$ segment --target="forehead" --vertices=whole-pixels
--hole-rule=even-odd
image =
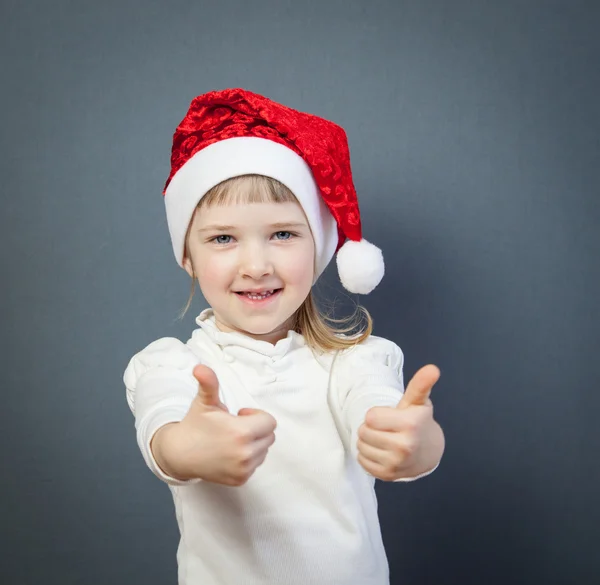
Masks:
[[[257,202],[253,203],[237,203],[218,205],[214,204],[197,210],[194,219],[194,224],[197,229],[210,224],[217,224],[244,227],[266,226],[273,223],[297,223],[308,226],[307,219],[301,206],[295,202]]]

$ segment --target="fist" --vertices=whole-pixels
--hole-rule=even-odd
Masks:
[[[374,407],[367,412],[364,422],[358,430],[358,461],[367,472],[381,480],[392,481],[404,478],[412,478],[433,469],[441,458],[444,448],[444,437],[442,429],[433,417],[433,407],[430,396],[433,387],[440,377],[440,370],[435,365],[427,365],[419,370],[409,383],[402,398],[396,407]]]
[[[156,454],[157,462],[171,475],[180,479],[200,478],[206,481],[232,486],[240,486],[246,483],[255,471],[265,460],[269,449],[275,440],[276,421],[269,413],[255,409],[241,409],[237,416],[231,414],[220,400],[218,380],[213,370],[203,365],[197,365],[192,372],[198,383],[198,391],[185,418],[181,422],[164,426],[155,436],[157,440]]]

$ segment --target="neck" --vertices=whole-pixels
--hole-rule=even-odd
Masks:
[[[286,337],[293,323],[292,317],[273,330],[263,334],[256,334],[248,331],[242,330],[226,324],[220,321],[219,317],[215,314],[215,324],[220,331],[227,332],[237,332],[260,341],[265,341],[274,345],[280,340]]]

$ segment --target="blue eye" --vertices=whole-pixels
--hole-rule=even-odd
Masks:
[[[219,235],[212,239],[218,244],[226,244],[230,243],[231,239],[231,236],[227,235]]]
[[[288,231],[280,231],[275,233],[276,238],[280,240],[286,240],[291,238],[292,237],[292,233]]]

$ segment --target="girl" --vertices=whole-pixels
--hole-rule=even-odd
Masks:
[[[128,404],[134,414],[138,444],[150,470],[171,487],[181,537],[177,555],[179,585],[384,585],[389,583],[388,566],[378,522],[374,480],[407,481],[426,475],[436,468],[444,450],[444,434],[433,416],[429,395],[440,374],[433,364],[420,369],[404,391],[402,350],[390,341],[371,335],[372,321],[365,309],[366,324],[357,334],[347,335],[354,327],[336,328],[318,312],[310,290],[335,253],[341,282],[350,292],[366,294],[383,278],[382,252],[363,238],[345,131],[327,120],[296,111],[246,90],[230,89],[197,96],[174,134],[171,172],[164,191],[168,225],[177,262],[199,286],[210,307],[196,318],[197,328],[185,344],[175,338],[161,338],[131,358],[124,375]]]

